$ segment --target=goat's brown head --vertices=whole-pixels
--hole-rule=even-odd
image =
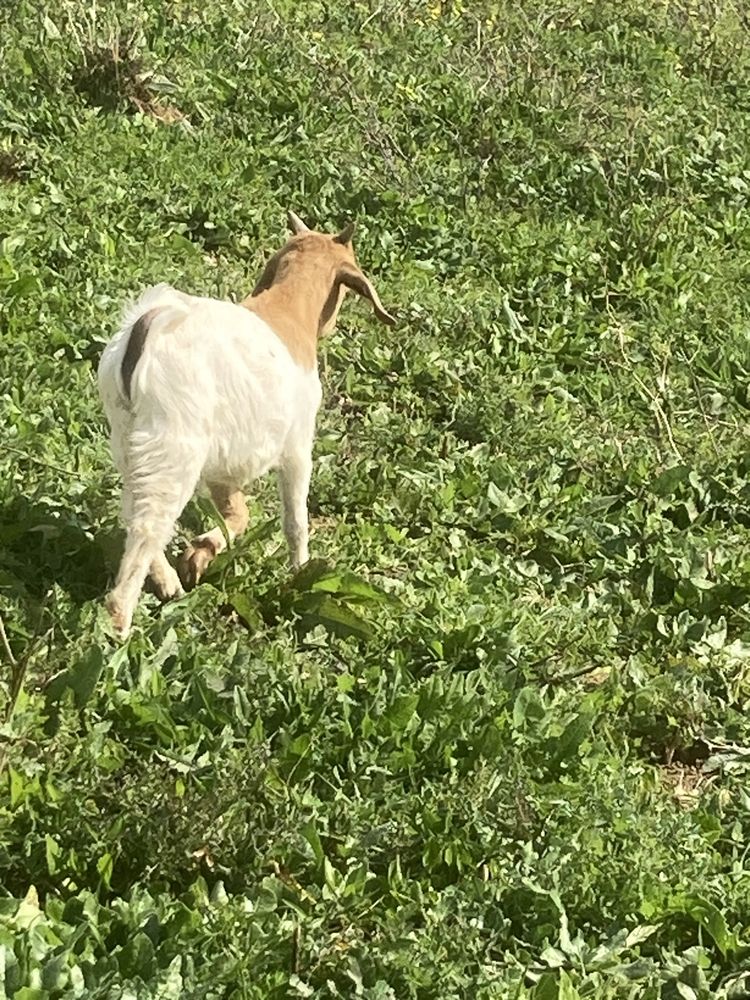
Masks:
[[[394,325],[396,321],[384,308],[373,285],[358,266],[352,244],[354,226],[351,222],[338,234],[333,236],[310,230],[296,214],[290,211],[287,216],[293,234],[286,244],[270,259],[250,298],[244,303],[254,310],[263,297],[273,292],[277,302],[295,310],[309,332],[314,329],[316,337],[329,332],[334,326],[341,303],[347,290],[352,290],[370,301],[376,316],[384,323]]]

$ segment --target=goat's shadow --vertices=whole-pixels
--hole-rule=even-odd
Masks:
[[[55,585],[65,592],[69,601],[77,607],[102,595],[112,577],[119,552],[122,548],[121,531],[113,527],[99,531],[86,512],[87,505],[85,496],[80,497],[75,509],[61,507],[42,499],[30,500],[19,495],[0,507],[0,593],[9,601],[23,605],[29,610],[42,601]]]

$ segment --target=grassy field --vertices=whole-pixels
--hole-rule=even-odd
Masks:
[[[297,997],[443,1000],[750,997],[750,478],[750,141],[750,24],[742,0],[537,0],[476,3],[168,0],[5,2],[0,14],[0,582],[0,999],[263,1000]],[[198,589],[170,607],[144,597],[128,644],[110,641],[101,605],[120,553],[119,492],[95,385],[97,360],[127,297],[162,279],[199,294],[241,297],[284,237],[286,208],[328,232],[356,218],[358,257],[400,323],[388,331],[353,296],[320,356],[324,387],[311,498],[313,563],[290,581],[272,476],[251,491],[251,528]],[[212,515],[194,503],[184,515],[181,541]]]

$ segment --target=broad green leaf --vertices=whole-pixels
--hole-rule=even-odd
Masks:
[[[514,704],[512,720],[514,728],[520,729],[529,722],[533,723],[541,721],[545,715],[545,708],[536,688],[530,687],[525,687],[518,694]]]
[[[326,560],[320,559],[311,559],[299,569],[291,581],[290,586],[296,590],[303,591],[312,589],[312,585],[332,572],[332,568]]]
[[[674,984],[677,993],[684,1000],[699,1000],[698,993],[688,984],[677,979]]]
[[[631,948],[636,946],[651,937],[659,928],[659,924],[646,924],[638,926],[628,933],[626,943],[626,948]]]
[[[686,914],[707,931],[723,956],[730,954],[736,950],[738,943],[735,935],[729,932],[725,917],[715,904],[697,894],[685,894],[675,898],[670,907],[670,912]]]
[[[42,912],[39,905],[39,901],[37,891],[35,887],[31,885],[24,898],[19,905],[14,917],[14,923],[17,928],[21,930],[27,930],[42,918]]]
[[[13,768],[9,766],[8,770],[9,782],[10,805],[13,809],[24,797],[26,782],[23,776]]]
[[[131,979],[136,977],[148,981],[155,971],[155,957],[154,946],[150,938],[141,931],[137,931],[127,942],[118,956],[118,964],[123,976]]]
[[[404,729],[412,719],[417,709],[419,698],[417,694],[405,694],[397,699],[393,704],[389,706],[383,716],[395,729],[400,730]]]
[[[393,598],[384,591],[378,588],[351,572],[346,571],[338,573],[334,572],[321,576],[311,584],[310,589],[314,591],[319,590],[344,595],[349,598],[356,598],[379,603],[393,602]]]
[[[64,952],[54,956],[44,963],[41,972],[41,980],[43,988],[50,991],[55,991],[63,989],[68,981],[68,974],[67,969],[68,967],[67,956]]]
[[[672,496],[678,487],[688,482],[690,473],[690,467],[684,464],[680,464],[672,467],[661,473],[654,481],[652,485],[652,490],[657,496],[664,497]]]
[[[106,853],[99,858],[96,866],[99,874],[105,887],[109,887],[114,865],[114,859],[110,853]]]
[[[559,985],[558,1000],[580,1000],[580,994],[573,984],[572,980],[567,972],[561,970]]]
[[[168,968],[166,975],[159,986],[160,1000],[180,1000],[184,995],[184,982],[182,974],[182,969],[183,957],[178,955],[173,958]]]
[[[366,638],[372,637],[374,633],[371,624],[343,603],[337,601],[332,597],[326,595],[316,605],[315,610],[307,615],[306,619],[311,625],[321,624],[330,631],[343,637],[350,635]]]
[[[49,834],[45,834],[45,850],[48,870],[51,876],[57,871],[57,860],[60,856],[62,852],[60,847],[53,837]]]
[[[50,39],[57,40],[61,38],[61,34],[55,23],[51,19],[46,13],[43,17],[43,24],[47,35]]]
[[[211,904],[215,906],[224,906],[229,901],[229,897],[227,893],[222,880],[218,880],[214,885],[211,891],[210,898]]]
[[[93,692],[102,670],[104,662],[102,652],[99,647],[93,647],[70,670],[68,676],[68,684],[73,691],[76,707],[83,708]]]
[[[78,709],[83,709],[93,693],[102,671],[104,664],[103,651],[97,646],[92,646],[77,662],[54,678],[52,682],[46,687],[46,700],[48,705],[52,705],[61,700],[66,691],[72,691],[74,703]]]
[[[557,973],[549,972],[545,972],[540,977],[532,993],[534,1000],[559,1000],[560,996],[560,981]]]
[[[261,630],[264,626],[264,622],[257,603],[250,597],[247,594],[235,592],[229,596],[229,602],[231,606],[249,629],[256,630]]]
[[[323,864],[324,854],[321,842],[314,823],[310,821],[301,828],[302,835],[309,844],[312,850],[318,864]]]
[[[560,761],[569,759],[575,756],[583,742],[590,733],[595,717],[594,711],[584,710],[577,715],[569,722],[556,742],[556,759]]]

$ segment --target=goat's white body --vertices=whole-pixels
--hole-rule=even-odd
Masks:
[[[184,295],[164,285],[147,290],[128,314],[123,326],[104,350],[98,373],[100,390],[112,431],[112,443],[121,472],[127,474],[127,463],[120,461],[122,444],[138,453],[152,449],[155,439],[162,439],[170,451],[183,451],[191,466],[200,463],[199,479],[203,484],[226,483],[244,485],[279,466],[286,452],[309,447],[322,392],[317,371],[304,371],[293,361],[285,345],[262,319],[246,309],[228,302]],[[130,402],[125,398],[120,370],[132,326],[146,311],[163,307],[150,326],[143,354],[133,373]],[[173,466],[173,456],[165,456],[167,466]]]
[[[138,550],[129,571],[127,546],[113,601],[123,608],[121,631],[126,632],[148,567],[159,561],[181,511],[199,484],[240,488],[273,468],[280,468],[285,529],[295,565],[307,559],[307,500],[315,419],[322,395],[317,369],[305,371],[294,361],[285,344],[261,318],[243,307],[224,301],[186,295],[164,284],[147,290],[125,315],[122,327],[106,347],[98,371],[99,389],[110,425],[113,456],[123,479],[123,516],[129,530],[128,545]],[[134,323],[154,309],[143,351],[134,370],[128,400],[122,381],[122,364]],[[177,580],[167,563],[164,570]]]

